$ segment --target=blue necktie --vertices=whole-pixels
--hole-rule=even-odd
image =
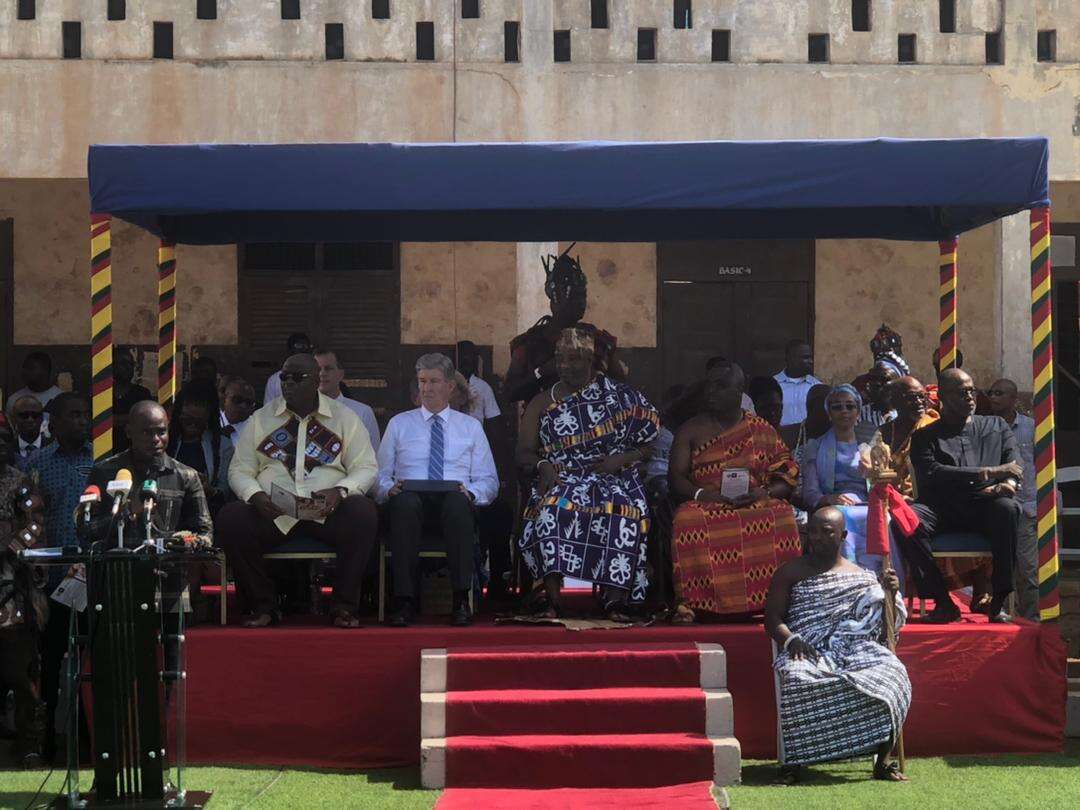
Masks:
[[[428,475],[429,480],[442,481],[444,473],[444,437],[442,419],[438,415],[431,417],[431,436]]]

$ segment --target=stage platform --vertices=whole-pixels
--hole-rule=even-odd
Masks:
[[[496,624],[483,617],[471,628],[452,628],[441,622],[396,629],[370,624],[355,630],[332,629],[326,620],[309,619],[262,630],[204,625],[189,631],[188,756],[192,763],[306,766],[351,769],[417,765],[420,751],[420,650],[427,648],[575,645],[613,647],[622,644],[699,642],[720,643],[727,652],[728,684],[734,701],[735,731],[745,759],[775,757],[776,715],[769,642],[759,622],[573,631],[561,627]],[[943,626],[910,623],[902,633],[899,654],[911,674],[914,698],[904,735],[909,756],[1061,751],[1063,741],[1066,695],[1066,656],[1057,627],[1030,624],[990,625],[983,617],[966,614],[960,623]]]

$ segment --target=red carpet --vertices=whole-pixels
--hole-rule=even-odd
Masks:
[[[354,631],[336,630],[323,624],[250,630],[234,627],[198,627],[189,632],[188,752],[191,762],[364,768],[416,765],[420,749],[419,691],[420,649],[444,647],[503,648],[507,646],[580,645],[591,647],[702,642],[722,643],[728,655],[728,684],[734,700],[735,732],[746,758],[775,757],[775,706],[768,640],[759,624],[595,630],[573,633],[557,627],[479,625],[458,630],[441,624],[397,630],[373,626]],[[914,700],[905,732],[908,753],[916,755],[1061,751],[1065,716],[1065,649],[1056,626],[992,625],[974,616],[962,623],[948,626],[910,625],[902,634],[900,653],[913,681]],[[542,658],[531,667],[518,667],[493,675],[490,685],[505,684],[504,675],[513,675],[521,688],[544,688]],[[478,704],[468,720],[483,729],[484,713]],[[484,676],[484,661],[478,656],[475,668]]]
[[[635,645],[629,637],[622,645],[560,645],[556,648],[508,646],[479,650],[474,647],[430,651],[425,682],[430,683],[422,732],[427,746],[445,751],[445,770],[440,778],[434,765],[425,771],[425,784],[458,788],[607,788],[658,787],[720,779],[723,785],[738,778],[739,752],[732,736],[731,702],[724,688],[723,653],[717,649],[702,653],[691,643]],[[724,750],[721,767],[714,763],[714,745],[708,732]],[[703,687],[710,689],[713,720],[708,724],[707,695]],[[444,672],[446,689],[437,684]]]
[[[639,810],[663,808],[667,810],[715,810],[716,805],[711,796],[711,782],[698,782],[651,789],[550,789],[544,790],[451,788],[446,790],[436,804],[436,810],[474,810],[478,808],[498,808],[502,810],[560,810],[564,808],[576,810]]]

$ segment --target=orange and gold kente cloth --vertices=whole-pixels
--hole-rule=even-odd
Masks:
[[[718,614],[761,612],[773,573],[781,563],[800,554],[800,539],[791,504],[771,498],[747,508],[733,509],[723,504],[689,501],[681,505],[675,514],[672,546],[675,589],[681,603],[693,609]],[[737,468],[749,469],[751,487],[765,487],[778,479],[794,486],[799,470],[784,442],[767,422],[747,413],[741,422],[693,451],[691,477],[696,487],[719,486],[724,469]]]

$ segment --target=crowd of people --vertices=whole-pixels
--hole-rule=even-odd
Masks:
[[[1016,586],[1019,615],[1037,621],[1038,588],[1034,523],[1033,422],[1019,411],[1016,383],[999,379],[987,390],[983,414],[974,382],[960,367],[943,370],[931,387],[911,376],[898,334],[883,326],[871,341],[874,363],[859,379],[829,385],[813,376],[813,348],[802,338],[788,343],[785,365],[772,376],[747,379],[740,365],[722,356],[709,359],[701,380],[670,390],[659,411],[631,381],[612,335],[581,320],[586,310],[586,276],[568,251],[544,262],[552,313],[513,341],[502,401],[520,418],[506,420],[494,390],[480,375],[476,345],[458,343],[455,359],[433,352],[416,360],[412,394],[415,407],[391,417],[382,432],[372,407],[349,396],[337,354],[299,334],[289,336],[284,364],[267,382],[261,403],[250,380],[220,375],[210,357],[197,358],[169,413],[134,381],[134,358],[118,350],[114,367],[117,456],[95,465],[91,453],[89,399],[53,386],[48,356],[32,353],[23,364],[25,387],[11,396],[0,432],[0,523],[12,533],[40,520],[50,545],[72,543],[72,516],[87,481],[103,485],[120,466],[159,483],[155,530],[214,543],[226,552],[248,628],[281,622],[276,583],[263,555],[298,536],[319,540],[336,551],[331,614],[335,626],[356,628],[380,530],[390,548],[393,598],[388,624],[407,627],[419,613],[418,559],[427,535],[437,535],[447,555],[454,626],[473,623],[470,594],[484,580],[490,597],[502,597],[511,581],[532,583],[521,609],[550,620],[565,614],[561,589],[566,577],[594,584],[604,617],[625,622],[643,614],[657,579],[670,579],[675,595],[666,615],[677,624],[764,612],[768,631],[778,646],[777,669],[792,706],[825,689],[866,721],[848,747],[877,751],[893,737],[911,696],[898,661],[879,644],[881,606],[900,586],[935,600],[925,622],[953,622],[961,615],[949,591],[972,584],[971,609],[1006,623],[1005,600]],[[16,684],[27,757],[47,754],[69,610],[54,602],[49,618],[38,621],[25,606],[0,632],[41,637],[41,679],[32,666]],[[883,558],[868,547],[869,445],[888,444],[896,488],[917,520],[890,527],[899,578],[887,572],[885,590],[878,584]],[[970,529],[985,535],[993,560],[943,567],[932,555],[935,535]],[[783,733],[792,766],[835,755],[835,742],[806,737],[793,716],[782,712]],[[57,578],[23,585],[17,562],[5,556],[4,585],[16,606],[34,590],[57,588]],[[828,614],[855,616],[859,630],[839,640]],[[40,492],[39,511],[18,511],[13,494]],[[517,433],[510,473],[495,463]],[[863,676],[880,688],[880,695],[865,685],[850,692]],[[898,777],[883,758],[879,778]],[[137,524],[141,516],[135,501],[125,518]],[[651,553],[659,542],[671,542],[665,554]]]

